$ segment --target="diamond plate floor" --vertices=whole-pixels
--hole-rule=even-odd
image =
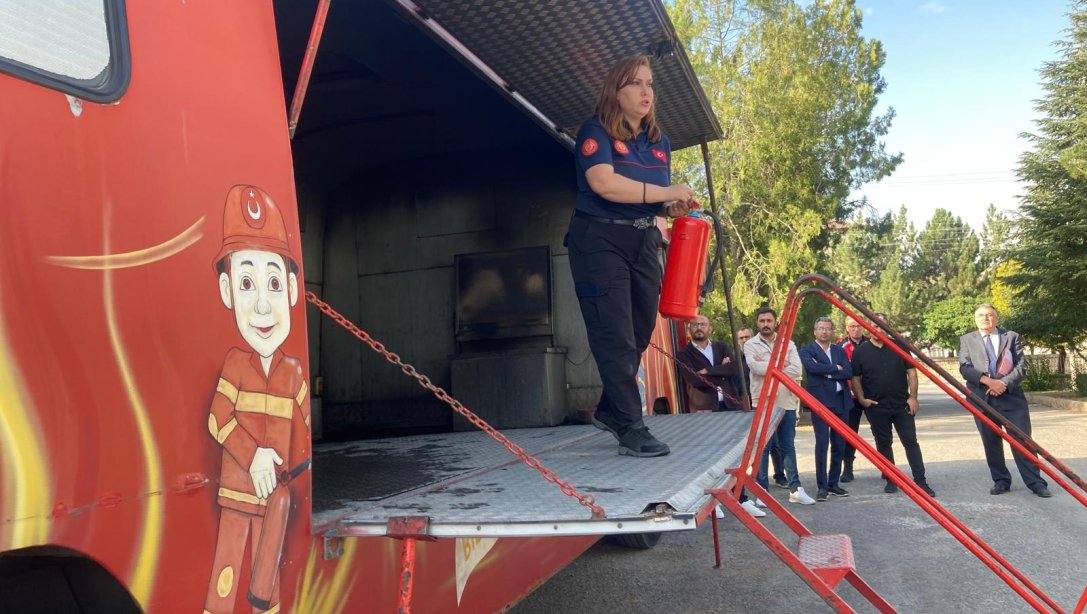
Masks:
[[[580,492],[594,496],[607,518],[592,520],[590,511],[482,432],[453,433],[374,440],[314,446],[313,524],[315,531],[341,535],[385,535],[388,518],[403,516],[429,516],[431,534],[438,537],[600,534],[695,529],[695,516],[711,502],[704,490],[723,486],[732,479],[723,470],[738,465],[754,413],[726,412],[647,417],[646,421],[652,432],[673,449],[670,455],[656,458],[619,457],[614,437],[589,425],[510,430],[503,433]],[[781,417],[780,411],[771,418],[774,425]]]

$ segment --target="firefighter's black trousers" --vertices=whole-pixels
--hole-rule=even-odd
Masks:
[[[621,430],[642,422],[642,404],[636,379],[642,353],[646,350],[655,324],[660,292],[662,272],[659,257],[662,235],[655,226],[643,230],[630,226],[606,223],[575,215],[571,220],[567,240],[571,271],[587,332],[589,345],[598,367],[604,390],[597,408],[598,413],[608,414],[609,422]]]

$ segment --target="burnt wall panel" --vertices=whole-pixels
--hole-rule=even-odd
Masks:
[[[332,196],[335,204],[327,219],[323,278],[326,295],[353,302],[354,321],[445,389],[450,385],[450,359],[458,350],[454,340],[454,255],[548,245],[552,254],[552,310],[555,327],[551,345],[566,348],[567,410],[591,406],[599,392],[599,379],[589,354],[563,241],[574,200],[574,177],[569,154],[556,147],[552,150],[504,150],[474,154],[471,159],[440,157],[368,173]],[[322,368],[325,379],[326,429],[335,415],[358,427],[447,428],[451,425],[450,409],[367,348],[347,349],[349,343],[331,339],[327,327],[322,329]],[[546,339],[527,339],[525,345],[548,344]],[[506,346],[517,349],[517,340]]]

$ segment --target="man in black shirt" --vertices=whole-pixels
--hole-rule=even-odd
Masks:
[[[930,496],[935,496],[934,492],[927,484],[921,449],[916,439],[915,416],[918,410],[917,395],[918,382],[916,370],[892,349],[874,335],[869,342],[855,348],[852,358],[852,387],[857,402],[864,407],[872,429],[878,452],[893,464],[894,460],[892,445],[892,424],[905,450],[915,483]],[[888,478],[884,490],[887,494],[897,492],[898,487]]]

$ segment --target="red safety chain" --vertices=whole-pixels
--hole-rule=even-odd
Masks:
[[[696,371],[688,365],[669,353],[660,346],[654,342],[650,341],[650,345],[666,357],[670,359],[679,367],[685,370],[704,383],[708,386],[717,390],[723,394],[725,398],[732,402],[737,406],[743,407],[743,401],[726,392],[708,379],[702,374]],[[742,365],[738,364],[738,368],[742,369]]]
[[[365,331],[358,327],[321,300],[311,291],[306,291],[306,299],[311,303],[381,355],[389,362],[399,367],[403,373],[415,379],[422,386],[463,416],[472,424],[482,430],[504,446],[530,467],[537,470],[544,479],[557,485],[565,495],[576,498],[578,502],[592,511],[593,518],[605,518],[604,509],[596,504],[594,496],[580,494],[574,486],[560,479],[555,472],[543,466],[540,461],[509,440],[501,433],[460,403],[443,389],[433,384],[428,377],[417,372],[413,366],[403,362],[398,355],[386,349],[383,344],[375,340]]]

